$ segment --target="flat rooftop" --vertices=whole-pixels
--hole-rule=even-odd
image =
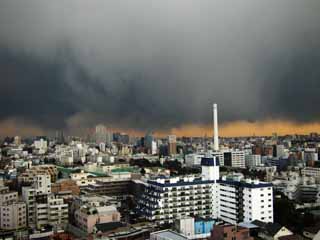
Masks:
[[[161,231],[157,232],[151,234],[156,235],[162,238],[162,239],[179,240],[185,240],[188,238],[182,235],[177,233],[170,230],[162,230],[164,231]]]

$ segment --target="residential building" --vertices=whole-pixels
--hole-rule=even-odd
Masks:
[[[217,225],[212,229],[210,238],[208,239],[211,240],[253,240],[254,238],[250,236],[250,232],[248,228],[242,227],[235,225]]]
[[[153,180],[148,180],[144,192],[138,202],[138,212],[149,220],[157,222],[158,224],[171,223],[176,219],[182,217],[193,216],[200,215],[204,217],[218,217],[218,188],[217,181],[219,178],[219,161],[215,158],[202,158],[202,176],[200,177],[191,176],[168,178],[160,178]]]
[[[76,182],[76,181],[69,179],[63,179],[59,180],[55,183],[52,184],[51,189],[52,193],[58,194],[57,193],[69,191],[74,195],[79,195],[80,193],[80,189]]]
[[[75,221],[77,226],[81,229],[87,233],[92,233],[96,224],[99,224],[113,222],[119,222],[121,217],[115,206],[110,205],[110,206],[93,207],[93,206],[84,205],[79,208],[79,209],[75,211]]]
[[[288,229],[284,226],[279,225],[281,224],[275,223],[267,223],[257,220],[256,220],[251,223],[259,227],[258,237],[264,239],[279,240],[280,237],[289,236],[294,234]]]
[[[273,192],[271,183],[261,182],[258,180],[253,181],[248,179],[245,180],[237,179],[231,176],[230,178],[224,176],[219,182],[219,199],[220,203],[219,210],[219,218],[229,223],[234,224],[241,222],[250,222],[254,220],[260,220],[264,222],[273,222]]]
[[[219,179],[219,160],[216,157],[212,158],[202,158],[202,173],[200,178],[192,176],[165,178],[159,178],[147,181],[144,192],[138,202],[138,212],[149,220],[154,221],[159,224],[172,223],[174,219],[199,215],[204,217],[221,219],[229,223],[234,224],[245,221],[249,222],[257,219],[266,222],[273,222],[273,197],[272,184],[255,180],[243,180],[239,177],[232,176],[227,178],[225,176]]]
[[[8,191],[10,190],[6,187],[2,187],[0,191],[0,229],[7,230],[13,230],[26,227],[27,226],[26,211],[26,204],[23,202],[19,202],[18,199],[18,193],[16,192]]]
[[[246,167],[250,168],[254,168],[258,166],[261,166],[262,165],[261,160],[261,155],[254,154],[250,154],[245,156],[245,161]]]

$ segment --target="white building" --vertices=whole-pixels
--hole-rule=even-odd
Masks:
[[[168,179],[162,178],[148,181],[144,192],[138,202],[138,211],[142,215],[146,216],[148,220],[155,221],[160,224],[167,223],[172,223],[176,219],[182,217],[194,215],[200,215],[204,217],[218,217],[218,202],[217,181],[219,178],[219,166],[216,158],[202,158],[202,176],[197,178],[192,176],[169,178]]]
[[[33,178],[33,182],[31,187],[22,187],[22,197],[24,201],[27,205],[27,213],[28,225],[31,227],[37,227],[35,228],[40,229],[48,224],[53,225],[57,229],[63,229],[68,221],[68,205],[64,204],[64,200],[62,198],[58,198],[51,194],[51,182],[50,175],[38,175]]]
[[[206,155],[204,154],[188,154],[186,155],[185,156],[185,162],[186,166],[190,167],[195,166],[200,166],[201,164],[201,159]]]
[[[96,126],[95,131],[95,139],[97,144],[104,143],[106,143],[107,139],[107,130],[105,126],[101,124],[100,124]]]
[[[48,143],[47,141],[41,138],[42,139],[34,141],[34,145],[37,150],[39,150],[39,153],[43,154],[44,153],[47,151]]]
[[[220,203],[219,210],[219,218],[229,223],[234,224],[241,222],[250,222],[254,220],[259,220],[265,222],[273,222],[273,197],[272,184],[263,182],[261,182],[258,180],[250,181],[252,180],[246,180],[242,181],[238,179],[230,178],[223,177],[219,182]]]
[[[62,198],[58,198],[52,195],[45,195],[43,196],[37,196],[36,198],[35,211],[35,218],[36,226],[39,230],[40,229],[49,224],[54,226],[58,229],[64,229],[68,222],[68,204],[64,204],[64,200]]]
[[[218,218],[232,224],[245,221],[249,222],[255,220],[260,220],[266,222],[273,222],[273,196],[271,183],[247,180],[243,181],[240,177],[236,178],[225,178],[219,179],[219,167],[217,158],[203,158],[201,163],[202,167],[202,171],[201,178],[191,177],[160,178],[153,180],[149,180],[142,196],[138,203],[138,212],[149,220],[157,222],[159,224],[168,223],[172,223],[174,219],[183,217],[200,215],[202,217]]]
[[[80,173],[74,173],[70,174],[70,176],[71,180],[76,181],[76,184],[80,187],[88,186],[90,184],[94,184],[96,179],[88,177],[93,175],[89,173],[85,173],[82,169]]]
[[[246,167],[250,168],[254,168],[258,166],[261,166],[262,165],[261,160],[261,155],[251,154],[245,156]]]

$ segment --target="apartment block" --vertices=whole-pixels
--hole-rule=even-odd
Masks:
[[[219,182],[219,199],[220,203],[219,210],[219,219],[223,220],[228,223],[235,224],[241,222],[250,222],[254,220],[260,220],[264,222],[273,222],[273,192],[271,183],[260,182],[258,179],[253,181],[248,179],[244,180],[235,179],[223,177]]]
[[[151,221],[155,221],[159,224],[172,223],[175,219],[183,217],[200,215],[204,217],[218,217],[218,202],[217,181],[219,178],[219,173],[218,160],[215,158],[203,158],[201,163],[202,167],[202,177],[197,177],[191,176],[170,178],[166,179],[159,178],[154,180],[148,180],[145,190],[138,202],[138,207],[137,211]]]

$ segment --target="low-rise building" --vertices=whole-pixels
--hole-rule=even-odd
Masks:
[[[242,227],[235,225],[217,225],[212,229],[210,238],[208,239],[213,240],[253,240],[254,238],[250,236],[250,232],[248,228]]]
[[[95,225],[98,224],[112,222],[119,222],[121,217],[120,214],[116,208],[116,207],[111,205],[109,206],[94,207],[85,205],[85,206],[80,207],[80,209],[76,210],[75,213],[75,222],[78,227],[87,233],[92,233]]]

